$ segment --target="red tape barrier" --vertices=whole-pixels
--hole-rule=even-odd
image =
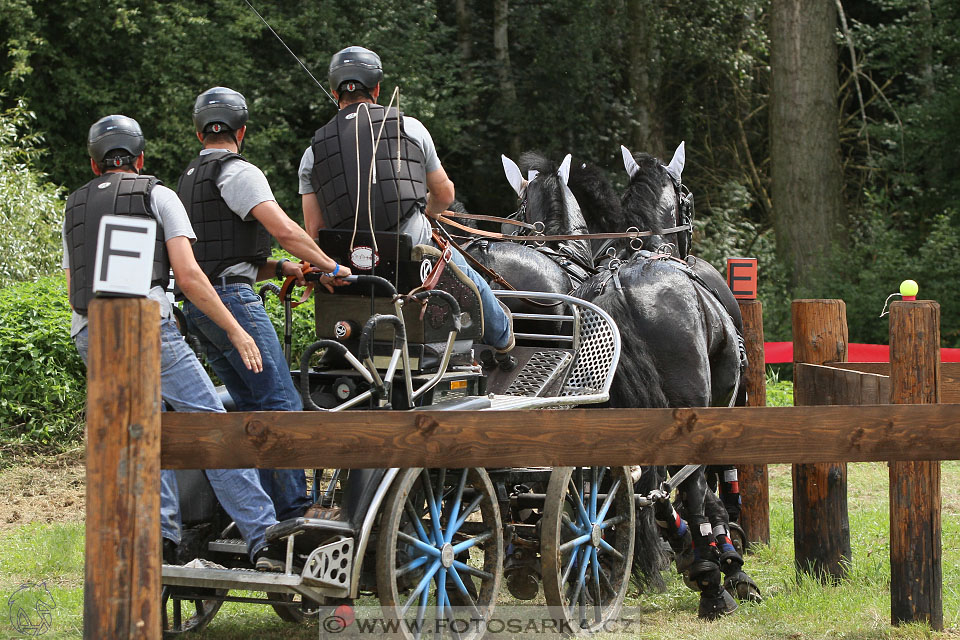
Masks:
[[[872,344],[852,343],[848,345],[848,362],[889,362],[889,346]],[[765,364],[792,363],[793,355],[792,342],[764,342]],[[960,362],[960,348],[941,348],[941,362]]]

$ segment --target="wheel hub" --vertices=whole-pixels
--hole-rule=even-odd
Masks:
[[[440,554],[441,565],[445,568],[450,568],[452,565],[455,557],[452,544],[450,543],[446,543],[440,548],[441,556]]]
[[[599,547],[602,539],[602,531],[599,524],[595,524],[591,526],[590,541],[593,547]]]

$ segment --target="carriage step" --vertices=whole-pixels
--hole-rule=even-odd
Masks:
[[[233,554],[247,555],[247,546],[244,540],[239,539],[219,539],[212,541],[208,544],[208,550],[210,551]]]
[[[533,354],[525,364],[509,387],[504,391],[504,395],[528,397],[538,397],[559,378],[564,375],[573,359],[572,354],[567,351],[555,350],[539,351]]]

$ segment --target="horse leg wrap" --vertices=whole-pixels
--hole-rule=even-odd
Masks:
[[[722,471],[723,480],[720,484],[720,497],[727,511],[730,522],[738,522],[741,510],[741,499],[739,489],[738,473],[736,467],[730,467]]]
[[[718,524],[713,527],[713,531],[719,553],[719,564],[724,574],[729,575],[733,573],[739,572],[743,564],[743,559],[734,546],[730,537],[727,527],[723,524]]]
[[[687,524],[668,501],[656,502],[655,511],[655,520],[658,527],[662,532],[674,553],[678,572],[683,574],[688,570],[694,559],[692,535]]]

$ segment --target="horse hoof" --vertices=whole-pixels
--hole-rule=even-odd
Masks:
[[[701,591],[701,596],[698,611],[698,616],[700,619],[712,621],[736,611],[738,607],[737,601],[725,590],[721,590],[720,595],[714,597],[706,596]]]
[[[743,570],[737,573],[729,576],[725,579],[724,584],[725,591],[740,601],[747,602],[762,603],[762,597],[758,586]]]

